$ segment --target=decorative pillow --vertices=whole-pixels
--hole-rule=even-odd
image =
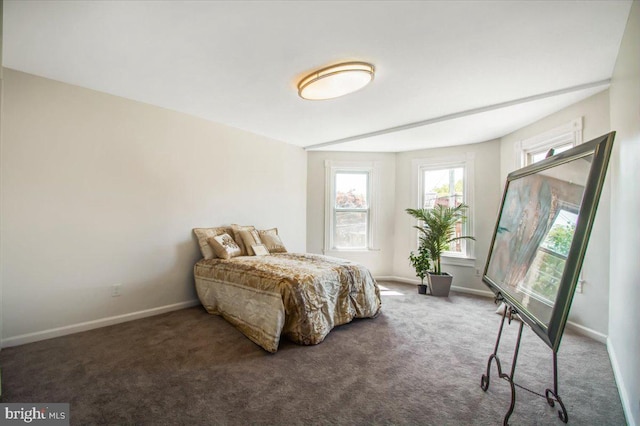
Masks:
[[[255,226],[241,226],[236,224],[232,224],[231,226],[233,234],[232,234],[235,241],[240,248],[243,256],[248,255],[248,251],[241,236],[240,231],[245,230],[255,230]]]
[[[262,244],[261,238],[258,233],[255,229],[251,229],[247,230],[240,230],[239,232],[245,247],[248,255],[255,256],[255,252],[251,246],[256,245]]]
[[[204,259],[212,259],[216,257],[216,256],[212,248],[209,244],[207,240],[212,237],[219,235],[223,233],[229,233],[233,231],[228,227],[216,227],[212,228],[194,228],[193,231],[198,239],[198,243],[201,250],[202,255]]]
[[[282,241],[278,235],[278,231],[276,227],[271,229],[258,231],[260,237],[262,241],[262,244],[264,244],[270,253],[286,253],[287,251]]]
[[[270,254],[265,245],[263,244],[256,244],[251,246],[254,252],[255,256],[265,256]]]
[[[225,233],[206,239],[213,250],[216,256],[222,259],[229,259],[241,255],[241,250],[240,248],[229,234]]]

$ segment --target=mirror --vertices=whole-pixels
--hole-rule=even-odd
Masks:
[[[550,347],[557,351],[566,321],[580,271],[603,183],[614,136],[614,132],[512,173],[508,177],[484,273],[483,280],[495,294],[517,310],[519,314]]]

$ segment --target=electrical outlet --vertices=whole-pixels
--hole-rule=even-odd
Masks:
[[[475,269],[475,274],[477,277],[481,276],[481,270],[478,268]]]
[[[121,295],[121,284],[114,284],[112,287],[112,294],[111,292],[112,297],[116,297]]]

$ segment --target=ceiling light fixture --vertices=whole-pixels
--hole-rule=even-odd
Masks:
[[[372,81],[374,77],[375,68],[372,64],[361,62],[346,62],[320,69],[304,77],[298,84],[298,95],[304,99],[311,100],[323,100],[336,98],[359,90],[364,87]]]

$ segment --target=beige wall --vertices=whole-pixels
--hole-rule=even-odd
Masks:
[[[236,223],[278,228],[289,250],[304,251],[306,244],[306,154],[301,148],[172,111],[14,71],[5,68],[2,120],[1,209],[3,307],[3,344],[13,344],[50,336],[50,329],[76,330],[77,324],[105,319],[194,300],[193,264],[201,257],[191,228]],[[122,284],[122,296],[111,297],[111,285]]]
[[[634,0],[613,73],[610,97],[611,128],[617,132],[611,165],[611,198],[612,202],[611,219],[611,249],[609,331],[608,347],[629,425],[640,425],[640,261],[640,160],[640,2]]]
[[[398,153],[308,152],[307,251],[322,253],[324,241],[325,161],[376,161],[381,165],[380,188],[379,198],[380,204],[375,251],[361,252],[343,252],[330,254],[364,263],[376,277],[395,277],[410,280],[418,280],[408,260],[409,251],[416,249],[415,244],[416,239],[412,218],[403,210],[412,206],[411,194],[412,184],[411,168],[413,159],[419,158],[442,157],[472,153],[475,159],[475,235],[476,263],[471,267],[444,265],[443,269],[454,274],[454,286],[474,291],[489,292],[476,273],[476,269],[483,270],[500,200],[499,168],[495,167],[498,161],[500,145],[498,140],[484,143],[456,147]]]
[[[597,332],[603,340],[608,331],[609,289],[609,264],[610,180],[610,170],[601,197],[582,271],[583,283],[583,292],[575,294],[568,320]],[[609,120],[609,89],[599,93],[506,136],[501,139],[501,178],[504,183],[508,173],[520,167],[516,162],[515,147],[517,142],[546,132],[567,123],[576,118],[583,117],[583,141],[585,142],[609,132],[611,128]]]
[[[376,162],[380,165],[378,180],[379,185],[378,216],[376,221],[375,238],[375,250],[369,251],[352,252],[344,251],[338,253],[334,252],[326,254],[337,256],[359,262],[368,267],[374,276],[389,275],[392,270],[393,251],[393,234],[395,191],[395,153],[356,153],[334,152],[308,152],[307,219],[307,252],[322,254],[324,249],[325,209],[325,161],[345,161],[350,162],[357,161]]]
[[[406,152],[397,154],[396,169],[395,237],[393,242],[395,249],[392,275],[415,280],[415,273],[408,260],[409,251],[415,250],[417,245],[416,232],[413,228],[414,220],[405,212],[405,208],[414,207],[411,195],[412,181],[412,160],[473,154],[475,171],[473,213],[475,244],[475,263],[472,267],[451,265],[443,263],[443,270],[450,273],[454,276],[453,286],[468,289],[472,291],[488,292],[488,288],[482,282],[480,276],[476,274],[476,269],[483,270],[494,228],[501,192],[498,163],[500,154],[500,145],[498,140],[481,143],[454,147]]]

